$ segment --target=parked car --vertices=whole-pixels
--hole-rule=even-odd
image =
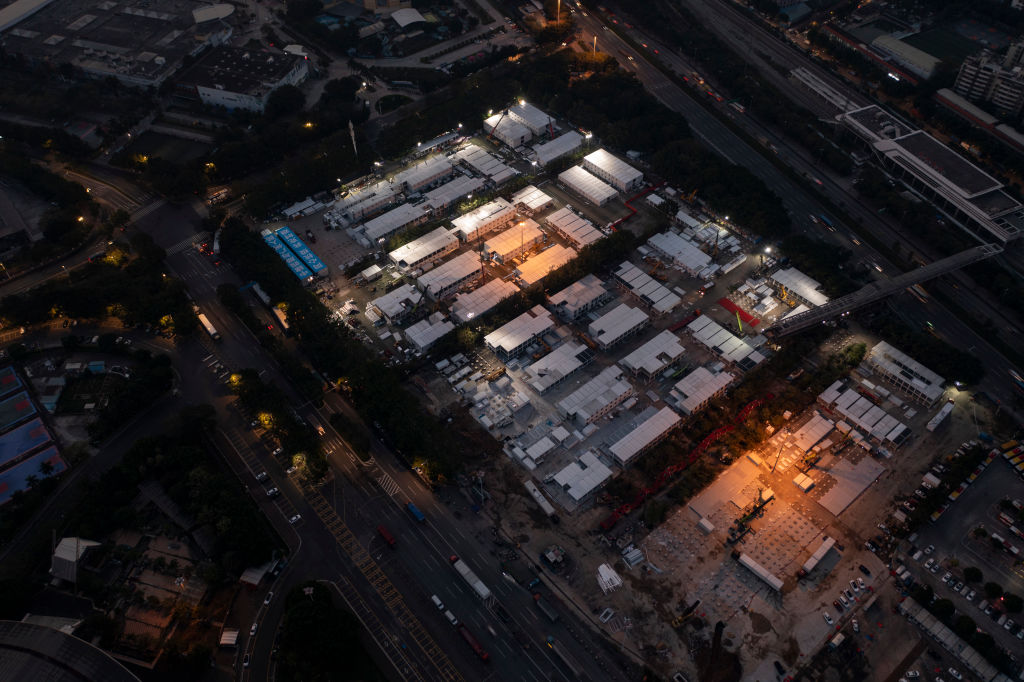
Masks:
[[[250,636],[254,636],[256,634],[258,627],[258,623],[253,623],[250,629]]]
[[[948,674],[955,679],[962,680],[963,678],[962,674],[954,668],[950,667],[947,671]]]
[[[849,607],[849,600],[842,593],[838,596],[840,601],[844,607]]]
[[[941,579],[944,584],[948,584],[950,580],[953,577],[951,572],[946,572],[942,579]]]
[[[834,600],[832,604],[833,604],[834,607],[838,612],[842,612],[843,608],[841,604],[840,604],[838,600]]]
[[[935,562],[934,558],[929,558],[925,563],[924,565],[926,569],[931,570],[932,566],[936,563]]]
[[[861,590],[865,590],[866,586],[865,581],[861,578],[857,578],[857,582]]]
[[[269,605],[273,599],[274,593],[272,590],[270,593],[269,591],[264,601],[264,605]]]
[[[871,572],[870,571],[867,567],[862,564],[860,564],[858,568],[864,575],[871,576]]]
[[[855,598],[850,590],[844,588],[843,593],[843,594],[847,599],[851,601],[855,601]]]
[[[834,625],[834,621],[832,618],[827,612],[823,612],[822,614],[824,619],[826,623],[830,625]]]
[[[970,590],[968,594],[966,595],[966,599],[969,601],[973,601],[974,597],[975,599],[976,591],[974,590]]]
[[[920,672],[916,670],[910,670],[905,673],[905,677],[909,679],[912,679],[920,677]]]
[[[929,544],[924,550],[925,554],[928,555],[932,554],[935,548],[934,545]]]
[[[277,487],[273,487],[267,490],[266,494],[268,498],[273,498],[279,495],[281,493]]]
[[[852,619],[852,628],[855,633],[859,633],[860,629],[857,619]]]
[[[860,588],[855,580],[850,580],[849,583],[851,587],[855,593],[859,593],[860,592]]]

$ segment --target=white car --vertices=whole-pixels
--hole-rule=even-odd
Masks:
[[[947,671],[948,674],[955,679],[962,680],[963,678],[962,674],[954,668],[950,667]]]
[[[905,677],[911,679],[920,677],[920,672],[916,670],[910,670],[905,673]]]
[[[840,602],[842,603],[845,608],[848,608],[850,603],[848,599],[844,595],[840,593],[839,598]]]
[[[250,629],[250,636],[254,636],[256,634],[258,627],[258,623],[253,623]]]
[[[858,593],[860,592],[860,588],[855,580],[850,580],[849,583],[854,593]]]
[[[859,623],[857,619],[853,618],[851,622],[853,631],[856,633],[859,633],[860,629]]]
[[[822,612],[823,617],[826,623],[830,625],[834,625],[834,621],[832,617],[826,612]]]
[[[301,514],[296,514],[289,519],[289,523],[293,525],[297,523],[301,518]]]
[[[935,563],[935,559],[933,558],[928,558],[924,565],[926,569],[931,570]]]
[[[929,544],[924,550],[925,555],[930,555],[935,550],[934,545]]]
[[[861,578],[857,578],[857,582],[861,590],[865,590],[866,586],[865,581]]]

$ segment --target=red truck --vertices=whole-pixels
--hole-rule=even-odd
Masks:
[[[379,535],[387,542],[390,547],[394,548],[396,544],[396,540],[384,525],[379,525],[377,528]]]
[[[463,625],[459,625],[458,629],[459,633],[480,659],[485,662],[489,661],[489,656],[488,652],[484,650],[480,644],[468,629]]]

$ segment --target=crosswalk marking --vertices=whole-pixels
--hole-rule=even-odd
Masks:
[[[176,254],[189,248],[193,248],[195,244],[206,240],[210,237],[210,233],[207,230],[188,237],[169,247],[165,251],[168,256]]]
[[[385,471],[380,477],[376,479],[378,483],[387,495],[393,496],[400,490],[398,485]]]

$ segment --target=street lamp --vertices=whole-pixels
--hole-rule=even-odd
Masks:
[[[597,36],[595,33],[594,39],[594,43],[593,51],[594,55],[596,55],[597,37]]]

